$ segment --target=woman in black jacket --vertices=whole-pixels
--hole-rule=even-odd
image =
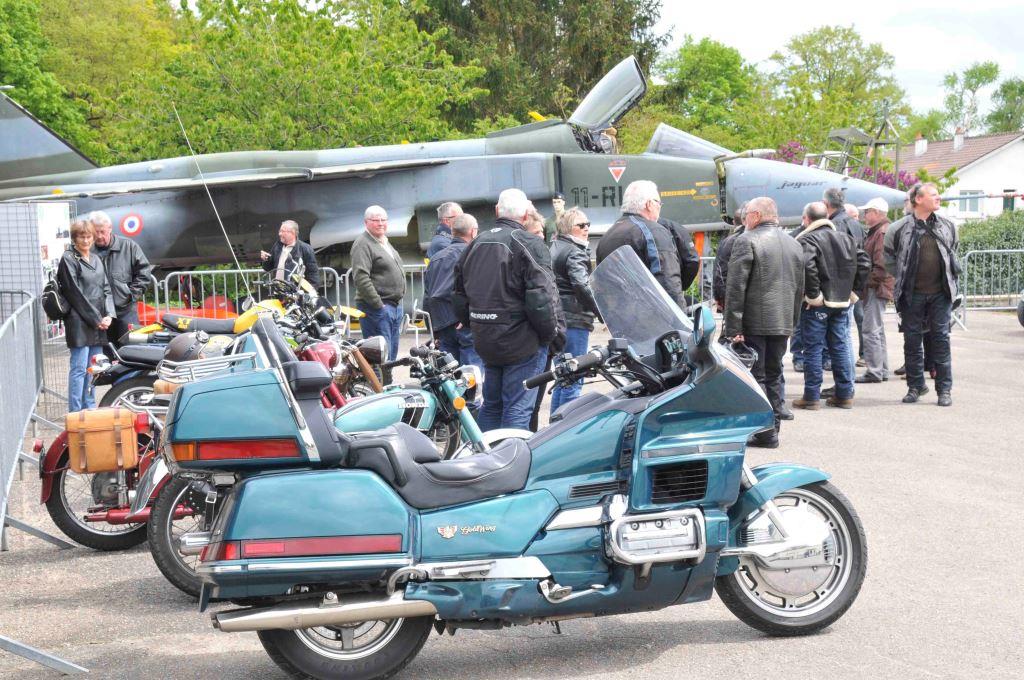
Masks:
[[[106,329],[111,325],[114,315],[114,306],[110,288],[102,260],[92,249],[95,234],[91,223],[79,219],[71,227],[72,247],[63,254],[58,269],[58,281],[70,308],[64,320],[66,344],[70,349],[70,363],[68,381],[69,413],[96,407],[92,383],[87,377],[87,369],[92,357],[100,353],[107,339]]]

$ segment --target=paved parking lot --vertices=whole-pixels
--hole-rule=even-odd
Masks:
[[[900,405],[905,382],[860,386],[853,411],[798,412],[796,421],[784,424],[780,450],[750,450],[753,464],[787,459],[825,468],[857,508],[868,532],[869,572],[859,599],[843,619],[824,633],[809,638],[771,639],[741,624],[716,600],[646,614],[562,622],[560,636],[548,625],[492,631],[461,631],[453,638],[432,636],[420,655],[400,677],[450,679],[545,678],[892,678],[1019,678],[1024,676],[1024,544],[1021,540],[1024,419],[1024,332],[1013,315],[974,313],[970,332],[953,333],[954,408],[936,408],[933,391],[918,405]],[[0,554],[0,633],[84,665],[98,678],[283,678],[252,633],[226,634],[214,631],[192,602],[162,579],[144,546],[126,553],[98,553],[84,548],[62,551],[12,530],[10,552]],[[11,514],[56,532],[44,510],[36,504],[39,481],[30,474],[14,483]],[[0,651],[0,677],[26,679],[58,677],[51,671]],[[900,365],[899,337],[889,328],[891,364]],[[800,375],[787,373],[790,399],[800,394]]]

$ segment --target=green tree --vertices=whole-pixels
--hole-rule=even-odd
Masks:
[[[736,125],[730,113],[736,103],[749,98],[753,92],[756,74],[754,68],[745,62],[738,50],[705,37],[698,42],[688,34],[679,50],[658,63],[654,71],[666,82],[660,90],[660,97],[663,102],[686,117],[692,125],[700,128],[721,124],[727,127]]]
[[[993,133],[1010,132],[1024,130],[1024,78],[1010,78],[1003,81],[993,95],[993,110],[987,115],[986,120],[989,132]]]
[[[910,113],[904,103],[904,94],[892,74],[895,59],[878,43],[866,44],[853,27],[824,26],[794,37],[786,44],[785,49],[772,55],[771,60],[775,68],[759,86],[760,91],[735,112],[751,131],[749,137],[756,146],[773,147],[784,141],[797,140],[810,149],[822,149],[830,129],[852,126],[868,132],[876,126],[879,115],[884,108],[897,115]]]
[[[482,74],[476,66],[454,66],[451,57],[438,47],[438,37],[418,29],[406,5],[398,0],[332,0],[313,4],[297,0],[197,0],[194,12],[183,10],[179,17],[189,41],[186,47],[157,72],[137,73],[117,100],[118,119],[110,143],[121,161],[188,153],[171,105],[176,106],[198,153],[248,149],[305,149],[395,143],[405,140],[429,140],[453,135],[441,112],[471,100],[483,93],[468,83]]]
[[[922,138],[930,140],[940,139],[944,134],[946,118],[946,112],[939,109],[932,109],[922,114],[913,113],[906,117],[906,122],[901,128],[902,142],[914,141],[919,133]]]
[[[995,82],[999,74],[999,66],[994,62],[976,62],[961,74],[955,73],[946,74],[942,83],[947,93],[945,99],[947,118],[947,134],[952,134],[957,127],[962,128],[965,134],[969,134],[978,124],[978,94],[981,89]]]
[[[567,116],[581,97],[616,63],[630,54],[636,55],[646,71],[654,61],[665,38],[653,32],[660,14],[660,0],[494,0],[490,2],[466,2],[462,0],[422,0],[426,10],[416,16],[421,29],[437,34],[445,50],[453,55],[457,64],[479,63],[486,70],[478,84],[489,92],[470,107],[456,108],[449,112],[449,119],[463,129],[471,128],[474,118],[491,118],[510,115],[522,120],[532,110]]]
[[[89,154],[95,154],[97,150],[90,130],[85,121],[84,107],[70,97],[54,75],[43,68],[42,64],[50,49],[43,35],[40,23],[41,8],[38,0],[0,0],[0,85],[13,86],[7,94],[55,131]]]

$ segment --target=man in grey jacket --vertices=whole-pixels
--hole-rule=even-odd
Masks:
[[[95,251],[103,260],[113,299],[116,317],[107,329],[108,342],[120,347],[122,338],[133,328],[139,325],[138,311],[136,303],[141,300],[149,284],[152,267],[139,245],[130,238],[115,236],[112,231],[112,223],[110,217],[104,211],[93,211],[88,218],[95,231]]]
[[[351,249],[351,276],[356,286],[356,306],[367,315],[359,320],[363,337],[384,336],[389,348],[389,360],[394,360],[398,356],[399,334],[403,314],[402,299],[406,291],[405,277],[400,255],[389,243],[386,235],[388,226],[387,212],[380,206],[374,205],[367,208],[364,214],[365,231],[356,238]]]
[[[769,197],[757,197],[748,203],[744,217],[745,232],[736,238],[729,264],[724,319],[724,336],[743,342],[757,351],[758,358],[751,370],[776,413],[774,429],[756,434],[751,440],[752,445],[773,448],[778,446],[779,421],[786,412],[783,361],[790,335],[799,316],[804,284],[804,264],[802,247],[779,227],[777,204]]]

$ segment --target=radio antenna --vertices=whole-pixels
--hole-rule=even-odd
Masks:
[[[207,195],[216,218],[227,243],[233,260],[236,266],[236,270],[241,272],[242,268],[230,240],[205,178],[197,157],[176,107],[172,100],[172,109],[176,118],[193,160],[196,166],[199,176]],[[251,290],[248,283],[247,277],[243,275],[242,280],[246,290],[247,296],[251,299],[253,298]]]

